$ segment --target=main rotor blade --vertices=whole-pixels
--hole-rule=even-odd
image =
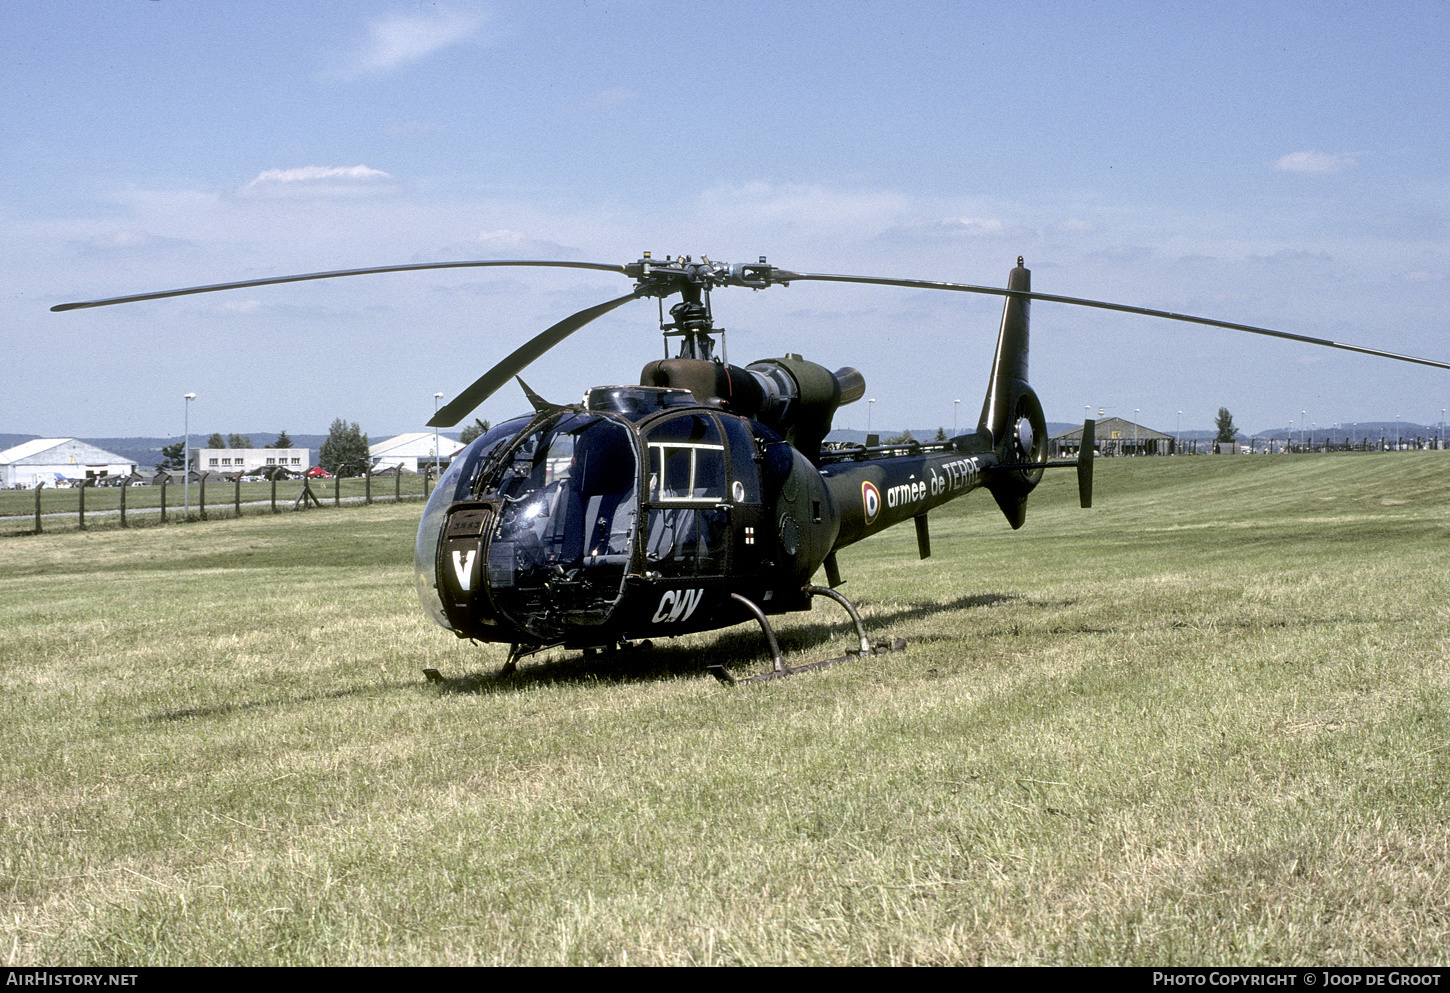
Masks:
[[[578,312],[552,326],[529,341],[509,355],[438,411],[427,426],[452,427],[469,414],[481,403],[533,361],[571,334],[597,318],[637,297],[635,291],[625,295]]]
[[[776,273],[774,278],[781,281],[806,280],[860,283],[955,291],[1001,296],[1013,296],[1026,299],[1067,304],[1191,323],[1295,341],[1450,370],[1449,363],[1303,335],[1219,320],[1141,307],[1032,291],[1010,290],[1006,288],[923,280],[807,273]]]
[[[624,273],[624,266],[615,264],[562,261],[516,260],[482,260],[398,265],[364,268],[282,276],[207,285],[109,298],[92,301],[68,303],[53,306],[50,311],[58,312],[250,287],[351,276],[413,271],[511,266],[516,267],[551,267],[585,269]]]

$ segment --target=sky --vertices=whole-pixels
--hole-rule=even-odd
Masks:
[[[843,0],[756,5],[628,0],[502,2],[54,0],[3,5],[0,68],[1,433],[94,437],[223,432],[323,433],[339,417],[378,438],[422,428],[434,410],[528,338],[571,313],[629,291],[626,277],[578,270],[512,268],[393,274],[257,288],[56,314],[55,303],[292,273],[446,260],[553,259],[624,263],[652,253],[774,263],[786,269],[1001,285],[1023,255],[1035,290],[1189,313],[1450,362],[1450,4],[1297,2],[985,4]],[[1437,424],[1450,401],[1450,371],[1146,318],[1038,302],[1032,307],[1031,380],[1052,422],[1103,412],[1165,430],[1210,430],[1221,405],[1246,432],[1380,420]],[[839,411],[837,428],[971,428],[980,410],[1002,304],[994,298],[897,288],[801,283],[762,291],[720,290],[712,301],[733,364],[790,353],[865,374],[868,399]],[[543,397],[573,403],[590,386],[638,381],[640,366],[663,355],[655,301],[632,302],[582,329],[523,374]],[[494,422],[529,409],[521,390],[508,385],[475,412]]]

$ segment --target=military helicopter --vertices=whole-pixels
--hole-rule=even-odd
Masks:
[[[523,344],[438,411],[429,426],[453,426],[532,362],[589,322],[635,299],[658,297],[667,357],[645,365],[638,384],[590,387],[578,404],[545,401],[518,378],[534,412],[496,424],[455,457],[424,507],[415,545],[416,592],[427,615],[460,638],[511,646],[500,676],[514,672],[520,660],[548,648],[609,652],[651,640],[757,621],[774,656],[773,669],[752,679],[766,679],[901,647],[905,642],[872,643],[855,606],[840,592],[839,549],[911,519],[922,558],[930,556],[929,512],[978,488],[987,488],[1013,530],[1024,525],[1027,499],[1048,468],[1076,468],[1082,507],[1091,507],[1094,422],[1087,420],[1077,460],[1049,461],[1044,409],[1028,381],[1029,305],[1039,300],[1196,323],[1449,369],[1450,364],[1269,329],[1107,302],[1035,292],[1021,256],[1003,288],[912,279],[793,272],[766,262],[726,264],[684,256],[655,260],[648,251],[632,263],[492,260],[387,266],[247,280],[54,306],[57,311],[289,282],[389,272],[503,266],[560,267],[616,272],[635,281],[630,292],[573,314]],[[730,287],[762,289],[799,281],[860,283],[1005,296],[993,363],[977,428],[938,444],[824,446],[836,410],[864,396],[863,374],[849,367],[831,371],[794,353],[737,366],[717,354],[710,291]],[[842,657],[789,669],[784,663],[769,617],[810,608],[815,597],[833,599],[850,614],[858,643]],[[738,681],[721,665],[710,670],[725,683]],[[679,339],[677,355],[668,358],[669,339]],[[664,300],[679,296],[665,318]],[[812,582],[824,567],[826,586]]]

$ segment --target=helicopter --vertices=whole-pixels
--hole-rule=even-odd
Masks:
[[[453,427],[508,381],[517,380],[533,410],[491,427],[453,458],[424,507],[415,542],[415,587],[426,615],[461,639],[510,645],[500,676],[510,676],[524,658],[555,647],[592,654],[648,645],[651,640],[757,622],[774,657],[772,670],[740,681],[722,665],[710,668],[726,684],[774,678],[903,647],[904,641],[872,642],[854,604],[842,594],[838,550],[911,519],[922,559],[930,556],[929,512],[985,487],[1014,531],[1025,524],[1027,499],[1048,469],[1075,468],[1081,506],[1091,508],[1094,422],[1086,419],[1077,459],[1050,461],[1044,408],[1028,381],[1029,307],[1034,300],[1189,322],[1449,369],[1448,363],[1258,327],[1102,301],[1035,292],[1022,256],[1002,287],[912,279],[794,272],[767,262],[730,263],[646,253],[631,263],[495,260],[408,264],[264,278],[57,305],[59,311],[272,284],[391,272],[505,266],[589,269],[617,273],[635,281],[628,293],[572,314],[520,346],[437,412],[429,427]],[[981,415],[975,429],[942,442],[826,446],[836,410],[863,397],[866,379],[853,367],[830,370],[793,353],[736,366],[717,353],[710,291],[733,287],[758,290],[805,281],[844,282],[986,294],[1005,298]],[[537,395],[519,376],[524,369],[574,332],[620,306],[650,296],[658,299],[667,357],[646,363],[636,384],[591,387],[578,403],[558,404]],[[818,596],[834,601],[850,614],[857,643],[842,656],[792,668],[785,665],[769,617],[809,609]],[[426,669],[429,681],[448,682],[437,670]]]

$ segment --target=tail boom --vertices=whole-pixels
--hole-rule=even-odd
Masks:
[[[858,461],[839,461],[822,466],[821,475],[836,502],[842,524],[834,547],[840,548],[921,515],[984,485],[987,476],[998,464],[992,451],[964,452],[945,445],[937,450]]]

